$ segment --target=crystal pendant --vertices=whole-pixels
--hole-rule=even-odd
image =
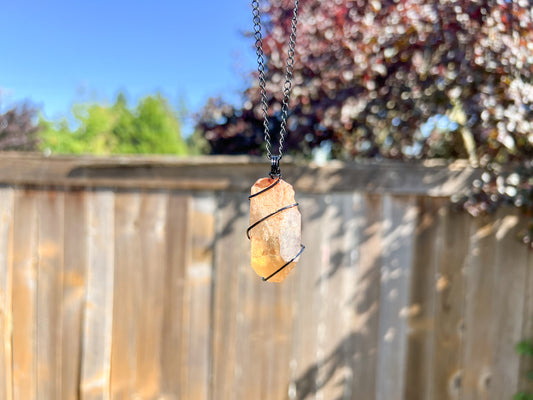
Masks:
[[[294,190],[292,186],[278,177],[258,179],[251,189],[250,204],[250,227],[247,234],[251,240],[251,265],[255,272],[265,280],[276,282],[283,281],[296,264],[304,248],[301,242],[301,216],[294,198]]]

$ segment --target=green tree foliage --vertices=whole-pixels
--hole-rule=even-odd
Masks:
[[[42,139],[40,147],[53,153],[72,154],[168,154],[183,155],[188,153],[187,145],[181,136],[181,128],[179,119],[173,109],[161,95],[148,96],[140,100],[133,110],[128,107],[125,96],[120,94],[112,106],[105,106],[97,104],[82,104],[73,106],[73,113],[77,127],[72,130],[66,120],[55,122],[41,121],[41,128],[40,135]]]
[[[516,349],[519,355],[523,357],[527,357],[530,361],[533,357],[533,343],[530,341],[522,341],[516,345]],[[533,394],[526,392],[518,392],[513,398],[513,400],[533,400]],[[533,371],[527,371],[527,379],[531,381],[533,380]]]

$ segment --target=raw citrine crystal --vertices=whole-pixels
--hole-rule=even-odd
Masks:
[[[301,251],[301,215],[296,205],[281,211],[261,222],[251,229],[249,234],[251,239],[251,266],[257,274],[264,278],[270,277],[267,281],[278,282],[283,281],[295,265],[299,257],[273,276],[276,271],[285,264],[293,259]],[[295,204],[293,187],[281,179],[276,185],[260,194],[250,198],[250,226],[254,223],[284,207]],[[251,194],[253,195],[273,184],[276,179],[268,178],[260,178],[251,189]]]

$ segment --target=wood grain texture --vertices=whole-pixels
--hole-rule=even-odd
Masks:
[[[436,294],[438,251],[439,238],[442,233],[440,227],[439,202],[429,198],[417,198],[417,204],[418,212],[414,239],[413,260],[409,298],[409,305],[405,312],[409,329],[408,330],[406,377],[404,398],[412,400],[434,399],[433,374],[434,345]]]
[[[255,357],[261,350],[261,338],[253,335],[258,327],[260,314],[257,306],[261,296],[263,283],[251,268],[249,261],[249,242],[244,235],[241,240],[245,239],[246,260],[234,267],[238,268],[238,275],[236,291],[235,328],[235,339],[236,344],[235,355],[235,362],[233,386],[233,395],[235,399],[244,399],[248,396],[261,399],[261,372],[263,365],[259,363],[254,364]],[[237,225],[235,225],[233,240],[239,240],[240,233],[236,231]],[[242,246],[237,246],[236,251],[242,250]]]
[[[237,321],[242,315],[237,314],[241,273],[250,267],[250,245],[248,240],[242,240],[249,223],[249,205],[246,196],[229,193],[221,193],[217,198],[216,239],[214,253],[214,277],[212,333],[212,358],[210,400],[237,400],[235,383],[237,373],[242,374],[237,368],[228,368],[228,364],[236,366],[236,359],[242,355],[242,343],[237,341]]]
[[[354,314],[352,322],[352,336],[350,342],[353,349],[351,368],[353,376],[353,381],[351,393],[354,397],[362,399],[375,399],[378,359],[379,335],[379,314],[380,310],[381,274],[383,247],[383,234],[384,224],[381,197],[376,195],[362,195],[360,206],[356,208],[356,220],[360,234],[355,245],[358,255],[356,270],[357,280],[353,295],[353,302]]]
[[[135,351],[137,363],[135,385],[135,395],[144,398],[156,398],[161,392],[161,355],[165,350],[162,346],[163,312],[166,266],[166,240],[165,236],[167,219],[168,194],[165,192],[143,193],[138,234],[140,238],[141,258],[141,276],[140,289],[136,296],[141,300],[137,312],[136,331],[139,333]]]
[[[38,154],[0,153],[0,182],[16,185],[59,185],[65,187],[95,187],[141,189],[165,189],[197,191],[204,190],[232,191],[246,194],[257,177],[263,176],[270,167],[263,158],[242,156],[175,157],[161,156],[74,157],[64,156],[44,157]],[[436,196],[449,196],[468,186],[481,175],[482,171],[471,168],[468,163],[460,160],[453,163],[431,160],[419,163],[406,163],[390,161],[368,161],[348,162],[330,161],[326,165],[318,166],[311,163],[294,162],[284,157],[284,175],[298,192],[327,194],[336,191],[345,192],[362,191],[370,193],[414,194]]]
[[[87,194],[87,221],[88,225],[87,246],[88,271],[86,285],[86,305],[84,321],[80,391],[80,398],[84,400],[101,399],[106,400],[110,398],[110,374],[113,308],[114,258],[114,193],[110,191],[92,191]]]
[[[496,241],[494,267],[494,289],[492,296],[494,303],[491,322],[487,324],[489,329],[494,331],[494,341],[492,345],[492,350],[496,356],[492,358],[489,399],[493,400],[511,398],[518,392],[518,385],[520,377],[520,360],[515,351],[516,344],[522,339],[522,328],[524,308],[524,294],[526,290],[526,281],[528,264],[527,260],[529,250],[518,240],[520,232],[525,228],[526,224],[520,222],[522,216],[519,210],[513,209],[501,209],[497,215],[498,219],[495,234]],[[508,257],[512,253],[512,258]]]
[[[14,192],[13,188],[6,187],[0,189],[0,398],[8,400],[13,400],[12,385],[13,369],[12,354],[12,323],[13,319],[12,308],[13,257],[13,237],[14,215]]]
[[[38,232],[37,205],[37,191],[20,189],[15,192],[13,255],[13,299],[12,303],[13,311],[13,397],[17,400],[32,400],[37,399],[37,299]]]
[[[495,223],[488,217],[477,219],[473,225],[475,229],[472,233],[471,247],[469,251],[470,256],[465,269],[465,314],[463,360],[462,364],[465,366],[462,382],[461,398],[476,400],[489,399],[493,378],[492,364],[495,354],[493,348],[496,333],[491,324],[496,299],[494,298],[496,265],[495,260],[497,242],[495,236]]]
[[[64,193],[53,190],[39,191],[37,199],[38,227],[38,248],[37,253],[38,259],[37,274],[37,391],[39,399],[48,399],[52,400],[62,398],[61,388],[62,366],[62,342],[63,338],[62,323],[63,300],[62,295],[63,282],[64,214]]]
[[[69,400],[79,399],[79,388],[80,384],[83,329],[83,318],[85,306],[87,269],[87,243],[85,239],[88,233],[86,209],[87,205],[86,192],[79,190],[64,192],[64,247],[63,252],[64,256],[63,263],[62,314],[61,367],[62,371],[61,378],[61,391],[62,399]]]
[[[185,336],[186,332],[183,325],[187,265],[189,264],[191,249],[190,213],[192,200],[189,194],[171,193],[169,197],[166,224],[166,264],[163,311],[163,324],[161,334],[163,351],[161,355],[161,391],[165,399],[176,400],[184,398],[187,366],[185,347]]]
[[[361,226],[357,226],[356,211],[360,206],[360,196],[352,194],[332,194],[326,214],[326,221],[323,227],[326,235],[326,242],[328,246],[328,254],[324,262],[326,269],[322,271],[322,275],[320,291],[324,311],[319,326],[319,339],[325,361],[319,378],[327,382],[322,391],[323,399],[352,399],[352,380],[351,361],[353,349],[352,337],[353,309],[352,303],[357,287],[357,250],[355,244],[360,233]]]
[[[290,374],[290,355],[292,343],[291,333],[295,316],[293,305],[294,284],[300,274],[305,273],[305,266],[300,259],[295,268],[282,284],[270,282],[263,282],[259,276],[254,277],[253,285],[260,294],[254,307],[259,310],[259,314],[252,328],[252,348],[255,348],[252,354],[254,358],[264,360],[262,367],[253,375],[259,378],[258,385],[260,389],[259,398],[263,400],[273,400],[286,398],[288,391],[288,378]],[[248,261],[247,268],[251,268]],[[249,255],[248,250],[244,254]]]
[[[142,306],[142,297],[145,293],[143,286],[143,278],[142,247],[140,231],[139,227],[143,224],[141,213],[142,194],[138,192],[117,192],[114,197],[114,237],[113,318],[110,381],[111,398],[127,400],[135,396],[135,391],[137,368],[137,343],[139,339],[138,325],[139,311]]]
[[[434,312],[435,326],[435,332],[433,366],[433,399],[438,400],[461,400],[462,378],[464,372],[462,354],[464,345],[465,291],[464,272],[470,256],[470,236],[472,219],[469,215],[452,210],[447,205],[439,211],[441,223],[441,229],[439,233],[437,248],[438,253],[435,308]]]
[[[522,323],[521,340],[519,341],[533,342],[533,253],[528,251],[527,259],[525,286],[526,285],[524,300],[524,308],[522,318]],[[521,355],[519,359],[519,380],[517,389],[521,392],[533,393],[533,380],[528,378],[530,371],[533,371],[533,358],[527,355]]]
[[[264,283],[249,266],[249,243],[244,234],[248,225],[248,184],[264,172],[264,163],[241,159],[216,158],[209,168],[207,159],[50,159],[24,155],[15,163],[10,183],[0,188],[0,399],[46,399],[279,400],[305,399],[412,400],[499,400],[531,388],[525,374],[533,368],[530,359],[516,355],[515,343],[533,337],[533,259],[516,238],[528,221],[507,209],[477,220],[451,209],[446,198],[438,197],[471,173],[451,165],[415,166],[412,176],[399,179],[398,174],[409,174],[410,166],[331,164],[324,168],[289,163],[284,171],[288,181],[295,182],[303,220],[303,242],[307,247],[295,269],[283,284]],[[0,184],[10,171],[0,160]],[[10,185],[14,182],[32,184],[28,187]]]
[[[380,302],[379,337],[376,396],[376,400],[397,400],[404,399],[407,349],[407,340],[408,326],[406,317],[409,306],[410,283],[412,278],[413,255],[413,245],[417,211],[414,197],[395,197],[386,195],[383,199],[383,213],[386,225],[384,230],[383,261],[381,280]]]
[[[189,263],[186,267],[186,278],[187,282],[185,290],[183,325],[185,332],[184,338],[185,344],[182,349],[186,358],[186,381],[182,382],[185,392],[183,397],[201,400],[209,398],[209,387],[211,331],[210,327],[211,315],[211,291],[213,252],[213,243],[215,236],[215,203],[212,195],[200,195],[194,197],[191,206],[189,226],[191,230],[191,250]]]
[[[269,389],[267,399],[287,399],[289,386],[289,378],[291,374],[291,354],[293,339],[292,334],[296,316],[294,306],[294,290],[297,278],[289,280],[287,285],[275,285],[274,288],[273,302],[269,304],[274,323],[273,325],[269,319],[265,323],[266,326],[271,326],[271,347],[269,355],[270,364],[267,367],[267,375],[266,384]],[[291,272],[301,274],[305,273],[305,268],[306,264],[301,263],[300,267]]]
[[[292,333],[292,346],[290,366],[290,382],[288,390],[289,399],[310,399],[320,397],[323,386],[326,380],[320,380],[320,374],[324,371],[323,367],[327,357],[320,345],[319,336],[320,317],[322,310],[322,298],[320,292],[322,280],[326,278],[328,270],[329,244],[324,240],[326,231],[324,227],[327,222],[326,217],[326,202],[323,197],[311,195],[300,196],[299,202],[303,218],[303,233],[302,240],[306,247],[296,271],[297,276],[290,277],[295,280],[294,307],[295,321]]]

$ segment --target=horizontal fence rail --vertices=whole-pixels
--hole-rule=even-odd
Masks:
[[[247,192],[258,177],[266,175],[271,169],[262,159],[243,156],[232,157],[218,156],[184,158],[166,157],[121,157],[107,158],[85,157],[63,157],[45,158],[33,155],[16,155],[0,152],[0,182],[5,184],[91,188],[95,187],[147,189],[230,191]],[[414,194],[433,196],[448,196],[464,188],[481,174],[463,161],[448,163],[438,161],[428,161],[424,163],[407,163],[386,161],[378,162],[345,163],[332,161],[323,166],[299,162],[292,162],[284,158],[282,169],[283,175],[289,179],[297,191],[312,193],[342,192],[355,190],[369,193]]]
[[[526,375],[532,364],[515,353],[515,344],[533,336],[533,258],[517,238],[528,222],[514,210],[501,210],[496,214],[475,219],[450,207],[448,196],[466,188],[480,174],[461,162],[416,164],[386,163],[308,165],[290,162],[282,167],[285,179],[294,184],[303,219],[303,242],[307,247],[293,273],[281,284],[265,283],[251,270],[249,243],[245,234],[249,223],[247,194],[255,180],[269,173],[266,163],[245,157],[155,158],[51,158],[3,153],[0,158],[0,399],[69,399],[266,400],[305,399],[406,400],[509,399],[520,390],[532,389]]]

